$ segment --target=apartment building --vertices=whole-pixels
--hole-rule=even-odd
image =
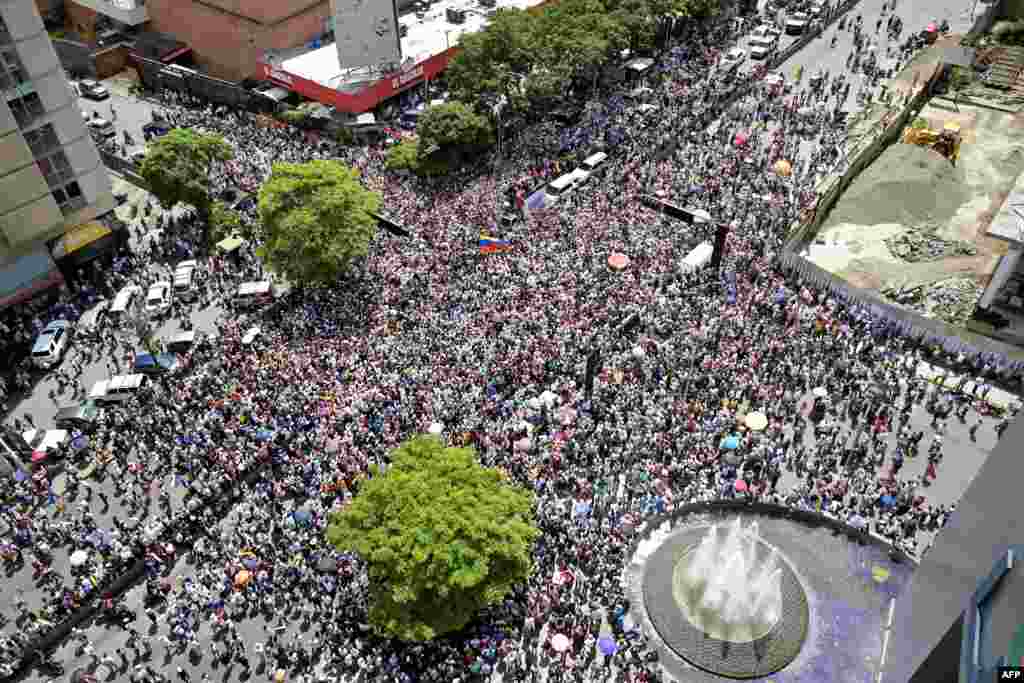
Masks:
[[[51,254],[52,240],[113,210],[115,205],[110,179],[86,126],[81,112],[33,0],[0,0],[0,90],[4,99],[0,107],[0,307],[12,304],[60,278]]]

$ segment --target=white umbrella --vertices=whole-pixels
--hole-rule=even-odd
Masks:
[[[546,390],[538,397],[541,402],[545,404],[550,408],[556,403],[557,403],[559,399],[558,395],[554,393],[549,390]]]
[[[432,422],[428,429],[428,433],[435,435],[440,435],[443,431],[444,428],[442,424],[438,422]]]
[[[69,562],[72,567],[78,567],[84,565],[88,560],[89,554],[83,550],[73,552],[69,559]]]
[[[828,396],[828,391],[825,387],[819,386],[812,389],[812,395],[819,397],[824,397]]]

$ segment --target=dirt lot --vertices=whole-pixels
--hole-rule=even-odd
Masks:
[[[876,161],[855,180],[839,200],[808,251],[809,259],[856,285],[876,291],[899,285],[929,285],[954,278],[972,278],[980,285],[985,285],[1006,245],[983,234],[1024,168],[1024,116],[961,104],[958,111],[944,101],[933,101],[920,113],[932,129],[940,129],[949,121],[960,123],[963,141],[957,166],[930,149],[897,143],[884,151]],[[930,234],[945,241],[973,244],[975,255],[952,255],[929,261],[908,262],[892,253],[885,241],[906,234]]]

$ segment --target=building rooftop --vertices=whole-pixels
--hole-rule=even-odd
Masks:
[[[432,4],[422,20],[413,13],[401,15],[398,22],[407,27],[407,34],[401,41],[403,67],[409,67],[458,45],[463,34],[480,30],[488,22],[487,13],[491,11],[474,0],[442,0]],[[298,48],[289,56],[276,60],[282,70],[317,83],[325,87],[342,90],[380,78],[381,74],[370,74],[366,68],[347,68],[339,62],[336,44],[332,42],[319,48]],[[541,4],[545,0],[498,0],[495,9],[508,8],[526,9]],[[465,22],[461,24],[452,24],[447,19],[447,9],[466,10]]]

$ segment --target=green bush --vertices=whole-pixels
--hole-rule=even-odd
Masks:
[[[386,160],[385,164],[387,169],[393,171],[406,170],[417,172],[420,166],[418,145],[417,141],[408,139],[400,142],[389,149],[386,156]]]
[[[918,117],[914,119],[911,125],[912,129],[922,130],[928,128],[928,124],[927,120],[922,117]]]
[[[298,126],[305,122],[309,115],[305,111],[297,110],[289,110],[279,114],[278,118],[284,122],[293,125]]]

